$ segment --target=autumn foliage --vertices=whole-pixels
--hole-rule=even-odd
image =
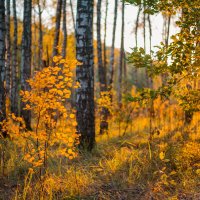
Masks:
[[[16,117],[13,113],[8,115],[8,119],[3,122],[3,129],[8,135],[6,139],[1,138],[1,140],[7,140],[7,138],[12,141],[13,145],[17,148],[19,152],[18,156],[29,164],[31,168],[36,169],[38,168],[47,170],[48,164],[48,160],[57,157],[65,157],[71,159],[75,158],[77,155],[77,150],[76,148],[79,143],[79,135],[76,134],[76,122],[75,111],[72,107],[69,100],[72,92],[72,88],[78,88],[78,84],[73,84],[73,75],[72,70],[77,62],[75,61],[68,61],[59,56],[53,57],[54,67],[50,66],[36,73],[28,82],[30,86],[30,91],[21,91],[21,96],[22,100],[27,106],[23,109],[31,110],[33,117],[34,125],[32,130],[27,130],[24,122],[21,117]]]

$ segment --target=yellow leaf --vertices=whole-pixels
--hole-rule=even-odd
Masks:
[[[72,119],[76,117],[75,116],[74,114],[70,114],[70,118]]]
[[[161,152],[159,155],[159,157],[162,161],[165,157],[165,156],[164,152]]]

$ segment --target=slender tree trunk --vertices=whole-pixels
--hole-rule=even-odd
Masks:
[[[31,25],[32,5],[32,0],[24,0],[24,17],[23,24],[22,43],[22,47],[21,66],[21,88],[23,91],[28,90],[30,90],[30,86],[29,85],[26,81],[31,77],[31,47],[32,39],[31,35],[32,35],[31,29]],[[24,110],[25,106],[25,102],[21,102],[21,115],[24,119],[26,124],[26,128],[29,129],[31,129],[31,112],[28,110]]]
[[[150,49],[150,53],[151,55],[152,47],[152,28],[150,15],[148,13],[148,17],[147,20],[148,18],[149,32],[149,39]]]
[[[72,0],[70,0],[70,5],[72,17],[74,30],[75,32],[76,27],[74,13]]]
[[[46,55],[47,59],[46,63],[46,67],[49,66],[50,62],[49,49],[47,44],[46,47]]]
[[[95,121],[94,98],[94,72],[93,49],[93,12],[94,0],[78,0],[77,5],[76,33],[76,56],[78,61],[82,63],[82,65],[77,65],[76,72],[77,81],[80,83],[80,88],[77,89],[76,93],[77,123],[78,123],[77,128],[77,133],[81,134],[80,141],[80,146],[87,148],[90,152],[94,146],[95,140]]]
[[[105,91],[107,90],[106,77],[106,69],[104,65],[103,66],[102,51],[101,33],[101,10],[102,0],[98,0],[97,5],[97,45],[98,63],[98,71],[100,87],[100,93]],[[108,111],[104,106],[101,111],[100,130],[100,134],[102,134],[108,131],[108,124],[107,120],[108,116]]]
[[[168,47],[169,39],[170,32],[171,20],[171,16],[169,15],[170,16],[166,15],[163,15],[163,21],[164,19],[163,28],[163,40],[165,43],[166,47]]]
[[[144,44],[143,44],[145,52],[146,52],[146,12],[145,14],[146,7],[145,0],[144,2],[144,6],[143,19],[143,40]]]
[[[103,65],[102,52],[101,34],[101,8],[102,0],[98,0],[97,5],[97,47],[98,67],[99,77],[100,87],[100,91],[105,91],[106,87],[106,82],[105,69]]]
[[[33,15],[33,31],[32,46],[33,46],[32,50],[33,60],[32,58],[32,63],[31,68],[32,66],[31,70],[32,72],[37,71],[39,71],[38,60],[39,60],[37,52],[38,43],[37,42],[37,30],[36,17],[37,16]]]
[[[170,20],[167,15],[163,15],[163,34],[162,32],[163,36],[163,42],[164,42],[166,47],[168,47],[169,36],[170,30],[171,17],[170,16]],[[162,83],[165,84],[166,84],[167,79],[167,75],[166,73],[162,75]],[[166,61],[167,63],[167,60]]]
[[[150,50],[149,48],[150,52],[150,55],[152,55],[152,28],[150,15],[148,13],[147,21],[148,19],[149,31],[149,40]],[[152,88],[153,88],[153,81],[152,77],[149,77],[148,81],[149,79],[149,87]]]
[[[167,47],[168,47],[169,41],[170,29],[171,21],[171,17],[169,14],[168,19],[167,30],[166,41],[165,42]]]
[[[19,112],[18,111],[18,83],[19,85],[18,64],[17,58],[18,50],[18,46],[17,42],[18,38],[18,24],[17,19],[16,4],[16,0],[13,0],[13,15],[14,27],[13,44],[13,56],[12,73],[12,79],[11,96],[11,112],[18,116]]]
[[[138,47],[138,31],[139,23],[140,15],[142,8],[142,7],[140,4],[138,11],[136,20],[135,29],[135,39],[136,47]],[[135,86],[137,86],[138,80],[137,82],[137,77],[138,71],[136,67],[134,69],[134,77],[135,75],[134,80]]]
[[[142,9],[140,4],[138,11],[136,20],[135,31],[135,37],[136,47],[138,47],[138,31],[139,23],[139,19],[141,11]]]
[[[6,75],[5,66],[5,53],[6,49],[5,38],[6,40],[5,35],[6,26],[5,23],[5,6],[4,1],[0,1],[0,122],[1,122],[6,119],[6,99],[5,82]],[[2,128],[0,124],[0,132]],[[4,134],[3,132],[3,136],[6,136],[5,132]]]
[[[39,45],[38,56],[38,67],[40,71],[43,66],[43,62],[42,60],[43,54],[43,37],[42,22],[42,12],[40,0],[37,0],[38,11],[39,21],[39,37],[38,41]]]
[[[143,2],[144,11],[143,12],[143,47],[146,54],[146,12],[145,14],[146,8],[146,4],[145,0]],[[150,87],[149,78],[147,70],[147,68],[145,68],[146,83],[146,87]]]
[[[57,48],[59,43],[60,27],[61,16],[62,8],[62,0],[58,0],[57,2],[56,17],[56,22],[55,33],[54,40],[53,51],[53,55],[52,55],[53,57],[57,55],[58,54],[58,50]]]
[[[125,7],[125,3],[126,2],[122,1],[122,20],[121,35],[121,42],[120,57],[119,63],[118,74],[118,103],[121,104],[122,98],[122,76],[123,72],[124,60],[124,21]]]
[[[114,70],[114,58],[115,42],[116,30],[117,18],[118,2],[118,0],[115,0],[114,16],[113,26],[112,41],[111,53],[110,60],[110,68],[109,72],[110,70],[109,85],[111,91],[112,89],[113,80]],[[112,96],[111,94],[111,98],[112,100]]]
[[[66,23],[67,25],[66,15],[67,17],[66,8],[66,0],[63,0],[63,39],[62,54],[63,58],[67,57],[66,56],[66,52],[67,42],[67,28]]]
[[[11,49],[10,32],[10,0],[6,0],[6,56],[7,54],[6,61],[6,90],[7,96],[10,100],[11,90]]]
[[[126,53],[124,48],[124,57],[123,61],[124,71],[124,80],[126,84],[127,76],[127,70],[126,57]]]
[[[106,71],[106,78],[107,76],[107,49],[106,45],[107,33],[107,23],[108,9],[108,0],[106,0],[106,6],[105,4],[106,8],[105,13],[104,28],[104,37],[103,52],[103,56],[104,60],[103,58],[104,63],[104,67]]]

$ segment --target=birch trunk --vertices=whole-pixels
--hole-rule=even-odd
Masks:
[[[56,17],[56,22],[55,33],[54,40],[53,51],[53,55],[52,55],[53,57],[57,55],[58,54],[58,50],[57,48],[59,43],[60,27],[61,16],[62,8],[62,0],[58,0],[57,2]]]
[[[102,51],[101,33],[101,10],[102,0],[98,0],[97,5],[97,45],[98,63],[98,71],[100,87],[100,93],[105,91],[107,90],[106,77],[106,69],[104,65],[103,66]],[[100,117],[100,134],[102,134],[108,131],[108,124],[107,120],[108,116],[108,111],[104,106],[101,110]]]
[[[10,0],[6,0],[6,90],[7,96],[10,100],[11,90],[11,49],[10,32]]]
[[[106,72],[106,76],[107,74],[107,49],[106,45],[107,33],[107,23],[108,9],[108,0],[106,0],[106,7],[105,14],[104,29],[104,38],[103,51],[104,55],[103,53],[104,61],[104,65]]]
[[[5,79],[6,77],[5,72],[6,74],[5,67],[5,54],[6,50],[5,37],[5,32],[6,28],[5,21],[5,6],[4,1],[0,1],[0,122],[1,122],[6,119],[6,98],[5,83]],[[0,132],[2,128],[0,124]],[[6,136],[4,132],[3,135],[4,136]]]
[[[12,73],[12,79],[11,96],[11,112],[18,116],[19,113],[18,108],[18,87],[19,83],[18,66],[17,56],[18,52],[18,47],[17,43],[18,37],[18,24],[17,19],[16,4],[16,0],[13,0],[13,15],[14,27],[13,44],[13,56]]]
[[[66,8],[66,0],[63,0],[63,39],[62,54],[63,58],[67,57],[66,56],[66,52],[67,42],[67,28],[66,23],[67,25],[66,15],[67,17]]]
[[[93,12],[94,0],[78,0],[77,5],[76,31],[76,56],[78,61],[82,63],[81,65],[77,65],[76,72],[76,76],[77,80],[80,84],[80,88],[77,89],[76,94],[76,103],[77,115],[76,113],[78,123],[77,128],[77,133],[81,134],[80,141],[80,146],[86,148],[91,151],[94,146],[95,140],[95,121],[94,98],[94,72],[93,49]]]
[[[142,6],[140,4],[138,11],[136,20],[135,29],[135,39],[136,47],[138,47],[138,33],[139,23],[140,15],[142,10]],[[138,77],[137,79],[138,71],[136,67],[134,67],[134,83],[137,88],[138,80],[137,81]]]
[[[124,62],[124,21],[125,7],[125,3],[126,2],[122,1],[122,20],[121,35],[121,41],[120,56],[119,64],[118,73],[118,103],[121,104],[122,98],[122,77]]]
[[[113,26],[112,41],[111,53],[110,60],[110,68],[109,72],[110,70],[109,85],[111,91],[112,89],[113,80],[114,68],[114,58],[115,42],[116,28],[117,18],[118,2],[118,0],[115,0],[114,16]],[[112,96],[111,94],[111,98],[112,100]]]
[[[31,45],[32,41],[31,36],[32,32],[31,31],[31,24],[32,4],[32,0],[24,0],[24,15],[23,24],[22,43],[22,47],[21,66],[21,88],[23,91],[28,90],[30,90],[30,86],[29,85],[26,81],[31,78]],[[21,102],[21,115],[24,119],[26,124],[26,128],[29,129],[31,129],[31,112],[28,110],[24,110],[25,106],[25,102]]]
[[[74,30],[75,32],[76,27],[74,13],[72,0],[70,0],[70,5],[72,17],[73,24]]]
[[[42,22],[42,12],[40,0],[37,0],[38,11],[39,23],[39,37],[38,41],[39,45],[38,56],[38,68],[40,71],[43,66],[43,62],[42,60],[43,54],[43,37]]]

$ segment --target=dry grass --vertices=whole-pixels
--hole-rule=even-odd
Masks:
[[[167,123],[160,124],[159,132],[154,135],[153,140],[149,143],[148,123],[149,119],[146,116],[140,117],[133,121],[134,125],[129,125],[128,132],[125,136],[121,136],[117,125],[113,124],[112,130],[109,135],[97,136],[97,146],[92,153],[82,152],[79,157],[71,161],[67,160],[61,160],[58,158],[49,161],[49,170],[47,174],[41,182],[37,176],[37,173],[27,175],[27,168],[24,164],[16,165],[15,152],[9,152],[10,158],[7,162],[7,166],[6,177],[2,177],[0,185],[0,199],[42,199],[46,200],[53,199],[103,199],[107,200],[128,199],[138,199],[143,200],[152,198],[157,200],[164,199],[200,199],[199,189],[200,187],[200,129],[198,125],[200,116],[196,114],[192,123],[190,126],[184,127],[182,122],[173,117],[174,123],[169,125],[171,120]],[[160,157],[163,152],[164,158]],[[122,131],[125,124],[122,124]],[[24,174],[26,181],[24,183]]]

